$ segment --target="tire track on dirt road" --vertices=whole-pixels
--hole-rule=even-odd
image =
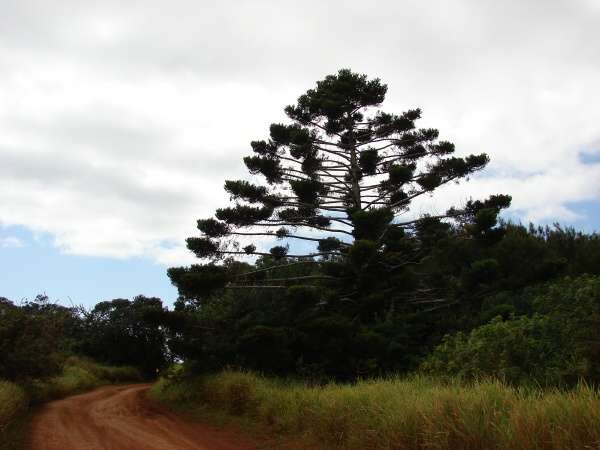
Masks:
[[[255,448],[253,444],[231,433],[187,420],[153,405],[144,396],[151,385],[138,385],[104,387],[87,393],[52,402],[44,406],[34,418],[31,425],[28,449],[33,450],[250,450]]]

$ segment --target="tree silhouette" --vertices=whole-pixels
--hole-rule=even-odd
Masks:
[[[453,143],[438,139],[438,130],[430,128],[416,128],[415,123],[422,115],[418,108],[398,114],[378,110],[384,99],[388,87],[377,78],[369,80],[366,76],[344,69],[319,82],[284,110],[292,123],[270,125],[270,139],[251,142],[253,154],[243,159],[251,175],[261,175],[266,183],[255,184],[246,180],[225,181],[225,188],[235,205],[216,210],[215,217],[198,220],[198,227],[203,236],[187,238],[187,246],[199,258],[212,260],[208,264],[169,269],[169,275],[182,294],[194,297],[205,295],[215,288],[252,286],[283,287],[296,283],[353,277],[347,270],[335,270],[330,268],[350,261],[357,268],[374,261],[395,268],[423,257],[414,244],[408,249],[400,243],[413,238],[425,229],[444,220],[470,225],[470,235],[490,233],[499,211],[510,203],[510,196],[494,196],[485,201],[468,202],[462,209],[452,208],[442,215],[400,219],[410,212],[411,202],[450,182],[459,180],[485,167],[489,160],[486,154],[455,157]],[[332,267],[306,275],[279,278],[261,278],[254,274],[277,267],[310,263]],[[231,256],[254,255],[275,262],[268,267],[244,271],[244,267],[231,262]],[[259,250],[258,242],[239,244],[239,238],[248,239],[270,237],[283,241],[286,245],[277,245],[266,251]],[[293,240],[311,242],[313,251],[289,254],[289,242]],[[382,263],[381,256],[394,252],[394,262]],[[225,259],[225,264],[215,264],[218,259]]]

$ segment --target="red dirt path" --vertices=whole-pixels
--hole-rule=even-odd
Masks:
[[[36,415],[31,426],[29,450],[250,450],[254,448],[253,444],[228,432],[187,420],[156,407],[145,399],[145,394],[150,385],[132,385],[106,387],[84,394],[49,403]]]

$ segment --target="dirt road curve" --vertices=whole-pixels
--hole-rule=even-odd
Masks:
[[[145,395],[148,385],[131,385],[133,386],[106,387],[91,392],[50,403],[44,407],[34,419],[32,424],[29,450],[248,450],[254,448],[251,444],[220,430],[184,420],[177,416],[157,408],[145,401]]]

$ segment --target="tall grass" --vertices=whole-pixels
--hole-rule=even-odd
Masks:
[[[19,420],[26,413],[28,406],[28,400],[25,391],[19,386],[13,383],[0,380],[0,449],[10,449],[21,444],[19,437],[19,431],[17,427]]]
[[[4,431],[13,420],[27,409],[27,397],[24,390],[16,384],[0,380],[0,432]]]
[[[423,377],[366,381],[351,385],[333,384],[318,387],[267,379],[253,374],[230,371],[191,380],[160,380],[151,390],[151,397],[168,405],[186,405],[190,408],[219,411],[267,427],[276,434],[284,434],[302,443],[305,448],[336,449],[401,449],[490,450],[494,449],[535,450],[600,449],[600,392],[583,385],[569,392],[515,389],[495,381],[474,383],[468,386],[457,383],[443,383]]]

